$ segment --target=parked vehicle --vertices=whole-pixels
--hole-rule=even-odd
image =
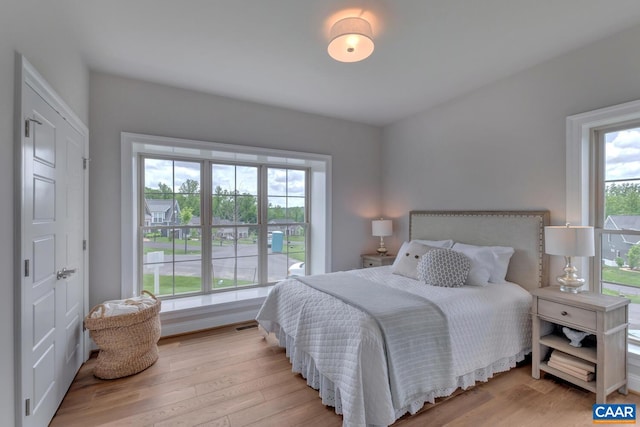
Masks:
[[[305,276],[306,274],[305,263],[303,262],[299,262],[291,265],[288,270],[288,277],[295,276]]]

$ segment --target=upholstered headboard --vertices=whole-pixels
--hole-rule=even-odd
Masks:
[[[515,251],[511,259],[506,278],[528,290],[532,290],[546,284],[548,257],[544,253],[544,226],[549,224],[549,211],[411,211],[410,216],[410,239],[444,240],[448,239],[467,244],[505,246],[513,247]]]

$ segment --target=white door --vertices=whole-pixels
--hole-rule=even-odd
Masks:
[[[52,100],[43,98],[27,83],[22,84],[22,166],[21,245],[23,268],[21,286],[20,327],[21,333],[20,382],[22,414],[21,424],[25,426],[43,426],[49,423],[84,360],[82,322],[84,314],[84,283],[85,257],[84,253],[85,183],[84,157],[85,137],[58,113],[58,105],[51,106]]]

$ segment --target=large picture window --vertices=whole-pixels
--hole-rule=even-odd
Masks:
[[[122,198],[123,278],[123,296],[139,293],[144,288],[163,298],[178,298],[268,285],[290,276],[322,273],[328,269],[330,194],[330,158],[322,155],[299,153],[133,134],[123,134],[123,167],[130,165],[131,170],[123,172]]]

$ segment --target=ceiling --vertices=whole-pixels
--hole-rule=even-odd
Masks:
[[[373,0],[132,0],[22,0],[38,5],[48,36],[59,33],[76,43],[90,69],[220,95],[381,126],[411,115],[524,69],[640,23],[640,0]],[[359,63],[338,63],[327,55],[328,34],[332,22],[345,16],[363,16],[371,21],[376,48],[371,57]]]

